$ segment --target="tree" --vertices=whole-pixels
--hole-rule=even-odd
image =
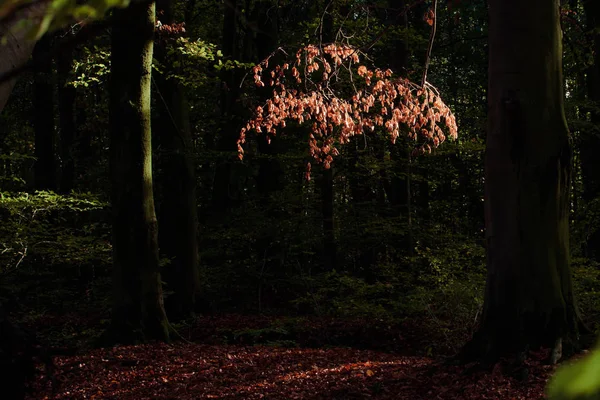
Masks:
[[[30,40],[26,37],[26,31],[22,30],[13,31],[14,25],[14,20],[3,21],[0,24],[0,35],[4,37],[6,34],[6,43],[0,43],[0,51],[3,55],[0,59],[0,76],[4,76],[22,65],[28,60],[32,53],[36,41]],[[16,82],[16,76],[0,83],[0,113],[4,107]],[[44,13],[45,7],[33,5],[24,10],[31,18]]]
[[[332,43],[319,46],[309,45],[295,52],[295,60],[271,67],[267,82],[274,89],[272,97],[262,106],[256,107],[255,114],[241,130],[238,145],[239,158],[243,159],[244,151],[243,147],[248,132],[253,131],[264,134],[268,141],[292,121],[309,128],[309,153],[316,162],[322,164],[325,169],[329,169],[335,156],[339,155],[338,146],[349,143],[352,137],[378,129],[388,134],[393,144],[404,131],[409,138],[420,142],[419,150],[428,151],[445,141],[447,133],[454,139],[458,133],[454,116],[441,99],[437,90],[427,83],[417,85],[404,78],[392,78],[392,70],[370,69],[360,63],[360,50],[346,44]],[[269,57],[253,68],[255,85],[264,88],[263,72],[269,65]],[[307,163],[306,177],[310,179],[312,165]],[[347,81],[352,82],[352,90],[348,91]],[[446,134],[442,129],[443,125],[447,130]]]
[[[16,0],[0,5],[0,35],[6,38],[6,43],[0,43],[0,49],[3,55],[0,59],[0,112],[3,109],[16,82],[16,78],[20,69],[25,66],[34,49],[36,42],[46,33],[65,26],[72,22],[75,16],[80,20],[88,20],[102,18],[109,9],[115,7],[126,7],[130,0],[111,0],[81,3],[20,0]],[[17,22],[24,22],[30,23],[17,28]],[[146,0],[136,0],[144,2]]]
[[[110,86],[111,171],[112,194],[111,201],[113,212],[113,269],[114,301],[111,332],[122,341],[133,341],[147,339],[169,340],[169,326],[164,308],[159,266],[158,245],[158,227],[155,211],[153,193],[150,107],[151,75],[155,21],[155,3],[134,3],[127,9],[115,10],[112,31],[112,49],[111,60],[112,72]]]
[[[600,102],[600,34],[598,30],[600,26],[600,4],[596,1],[588,0],[583,2],[587,23],[587,29],[591,34],[591,38],[594,57],[593,62],[585,71],[588,100],[596,104],[590,108],[591,121],[595,126],[582,134],[582,142],[580,147],[583,188],[582,198],[589,204],[600,195],[600,159],[597,154],[600,149],[600,135],[597,127],[600,122],[600,113],[598,109]],[[600,256],[600,230],[596,229],[587,239],[586,248],[586,255],[598,260]]]
[[[217,214],[227,210],[238,200],[239,194],[232,183],[235,179],[235,174],[230,152],[235,152],[237,121],[235,117],[237,109],[236,102],[240,94],[239,87],[239,71],[223,69],[221,73],[222,85],[220,100],[221,113],[222,117],[221,127],[218,137],[215,141],[215,149],[223,153],[223,159],[221,159],[216,167],[212,198],[213,207]],[[223,2],[224,9],[222,41],[222,51],[224,56],[233,60],[241,58],[238,47],[239,37],[237,17],[239,13],[240,4],[235,0],[227,0]]]
[[[334,173],[333,168],[328,168],[324,170],[320,179],[320,185],[321,209],[323,232],[323,263],[326,270],[331,271],[335,270],[337,254],[336,247],[334,198],[335,200]],[[327,4],[325,4],[320,26],[321,40],[325,43],[330,43],[334,41],[334,23],[333,10],[328,10]]]
[[[62,193],[68,193],[74,188],[75,180],[75,135],[76,131],[75,114],[76,91],[74,87],[68,84],[68,79],[73,67],[74,49],[72,45],[65,43],[56,58],[56,66],[58,78],[58,103],[59,119],[61,164],[61,171],[59,188]],[[65,35],[70,34],[67,31]]]
[[[33,96],[34,111],[33,120],[35,135],[35,154],[36,160],[34,166],[35,187],[39,190],[57,190],[55,147],[56,137],[54,119],[54,100],[53,67],[51,52],[53,36],[47,34],[37,42],[33,51],[34,85]]]
[[[160,228],[159,240],[161,252],[171,261],[163,270],[163,277],[173,294],[166,298],[165,304],[170,318],[180,318],[188,316],[195,311],[197,298],[200,288],[200,279],[198,245],[198,224],[196,196],[196,180],[194,160],[194,150],[189,115],[189,108],[182,85],[166,76],[159,76],[155,79],[160,92],[159,109],[162,117],[157,128],[163,151],[162,157],[163,177],[163,200],[159,215]],[[156,52],[157,59],[164,64],[168,63],[168,47],[173,45],[172,41],[181,34],[181,30],[170,28],[175,27],[171,0],[160,0],[156,3],[162,13],[159,45]],[[169,36],[169,32],[175,33],[175,38]]]
[[[579,317],[572,290],[569,248],[569,193],[571,178],[571,142],[564,114],[562,64],[562,34],[560,24],[559,1],[534,0],[526,2],[511,0],[489,0],[489,43],[488,132],[485,162],[485,212],[488,273],[481,326],[471,342],[464,349],[466,356],[474,355],[492,359],[506,353],[523,351],[530,345],[554,346],[553,361],[560,358],[561,343],[574,344],[578,339]]]

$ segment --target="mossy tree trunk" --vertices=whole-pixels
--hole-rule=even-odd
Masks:
[[[571,143],[564,113],[562,63],[562,34],[560,25],[559,0],[489,0],[489,41],[488,134],[485,161],[485,211],[488,273],[481,327],[466,350],[492,360],[503,354],[523,351],[529,346],[554,346],[558,351],[561,343],[574,343],[578,338],[578,314],[573,295],[570,266],[569,243],[569,193],[571,174]]]
[[[198,242],[198,222],[196,196],[196,179],[193,159],[195,151],[193,144],[189,115],[189,108],[183,87],[174,80],[168,80],[164,75],[156,77],[157,86],[160,93],[159,106],[161,117],[158,128],[162,152],[163,199],[159,215],[160,228],[159,240],[161,253],[171,261],[163,269],[163,276],[169,290],[174,292],[165,299],[165,306],[170,319],[181,319],[189,316],[195,311],[197,298],[200,290],[200,280]],[[158,0],[157,4],[163,25],[169,25],[174,22],[172,0]],[[176,38],[164,37],[156,50],[156,58],[166,66],[167,62],[167,48]]]
[[[151,72],[155,18],[155,3],[133,3],[128,8],[114,11],[114,23],[112,29],[112,53],[111,58],[112,70],[110,88],[111,168],[113,223],[113,269],[114,301],[111,332],[119,342],[134,342],[148,339],[169,340],[169,326],[164,308],[159,266],[157,233],[158,229],[153,196],[151,132],[150,115]]]

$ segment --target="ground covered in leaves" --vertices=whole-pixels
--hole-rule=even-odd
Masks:
[[[75,357],[64,357],[56,359],[59,388],[53,396],[49,389],[39,388],[34,398],[75,399],[344,399],[376,398],[381,399],[543,399],[543,388],[551,368],[537,364],[530,365],[531,375],[527,382],[519,382],[503,376],[500,364],[492,372],[467,375],[463,374],[464,367],[448,367],[429,357],[401,356],[379,352],[338,348],[323,349],[275,348],[266,346],[204,345],[181,343],[170,345],[155,343],[137,346],[126,346],[97,350]]]
[[[529,374],[525,380],[516,380],[506,373],[506,365],[499,363],[487,370],[467,373],[469,366],[448,366],[442,357],[426,357],[407,347],[411,344],[406,340],[386,347],[391,350],[373,350],[335,345],[323,345],[318,348],[301,346],[296,342],[285,338],[290,330],[284,327],[264,328],[266,320],[252,319],[255,325],[232,332],[226,324],[240,324],[240,318],[227,317],[220,320],[201,320],[187,332],[191,341],[180,341],[173,344],[151,343],[135,346],[122,346],[84,351],[75,356],[60,356],[55,358],[56,371],[54,388],[42,374],[34,384],[29,399],[322,399],[542,399],[547,379],[553,371],[553,367],[543,364],[543,353],[534,354],[526,363]],[[331,337],[335,330],[326,333],[332,321],[313,323],[308,325]],[[310,343],[310,329],[304,328],[305,340]],[[398,336],[390,330],[388,336]],[[262,336],[274,339],[264,341]],[[340,334],[339,340],[346,336]],[[406,351],[399,351],[404,346]]]

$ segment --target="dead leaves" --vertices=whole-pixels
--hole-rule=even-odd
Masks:
[[[296,51],[296,59],[290,70],[290,64],[277,65],[269,72],[269,86],[273,87],[272,95],[263,106],[257,107],[253,118],[242,128],[238,141],[238,158],[243,159],[246,134],[253,131],[272,137],[290,121],[310,127],[309,150],[312,157],[327,169],[339,152],[337,146],[348,143],[351,137],[375,130],[379,127],[387,132],[393,144],[403,131],[414,140],[424,142],[418,147],[422,151],[428,151],[445,141],[447,134],[454,138],[458,135],[455,117],[434,88],[428,85],[423,88],[403,78],[392,79],[392,71],[371,70],[364,65],[355,66],[360,60],[358,49],[345,45],[331,44],[323,47],[310,45]],[[253,68],[255,85],[264,87],[263,73],[268,64],[269,58]],[[344,75],[351,81],[340,87],[339,82]],[[348,83],[353,87],[353,95],[347,96]],[[353,78],[353,70],[362,80]],[[307,170],[307,178],[310,174],[310,166]]]
[[[527,382],[521,382],[505,374],[503,365],[496,366],[495,372],[482,370],[471,374],[464,373],[468,366],[449,366],[435,359],[418,355],[419,340],[433,335],[417,324],[409,323],[398,327],[404,336],[414,335],[416,341],[402,341],[393,347],[404,354],[346,348],[283,348],[263,346],[217,345],[182,343],[168,345],[161,343],[100,349],[75,357],[59,357],[55,359],[56,377],[60,383],[55,394],[40,376],[29,399],[118,399],[122,400],[145,399],[338,399],[461,399],[465,400],[486,399],[519,400],[542,399],[546,382],[554,368],[543,363],[548,354],[534,351],[524,365],[530,370]],[[199,331],[192,337],[202,337],[205,341],[214,336],[222,337],[224,332],[264,328],[275,323],[272,317],[227,315],[202,318],[197,322]],[[373,327],[377,321],[346,321],[331,319],[306,320],[301,332],[323,335],[327,328],[336,328],[325,335],[340,340],[340,330],[363,331],[365,326]],[[392,330],[393,336],[378,336],[376,331],[363,332],[379,344],[400,336],[398,331]]]
[[[433,26],[433,25],[435,21],[435,16],[434,12],[432,8],[429,8],[425,14],[423,18],[423,19],[429,26]]]
[[[409,357],[379,352],[341,348],[317,349],[288,349],[259,346],[215,346],[178,343],[172,346],[156,343],[137,346],[128,346],[97,350],[80,357],[63,357],[56,360],[58,376],[62,383],[57,394],[53,396],[41,389],[34,398],[59,399],[213,399],[343,399],[357,398],[400,399],[543,399],[544,384],[552,368],[534,363],[530,367],[536,374],[525,384],[501,375],[484,373],[473,375],[463,374],[464,367],[448,367],[424,357]],[[137,365],[124,365],[118,360],[138,359]]]

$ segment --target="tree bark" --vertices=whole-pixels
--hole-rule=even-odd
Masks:
[[[257,139],[258,143],[258,150],[262,156],[259,162],[259,168],[257,178],[257,188],[264,201],[269,202],[269,195],[274,192],[281,190],[284,186],[285,175],[281,162],[277,156],[279,137],[271,137],[271,143],[268,142],[266,135],[258,135]],[[270,0],[261,0],[256,3],[253,15],[253,19],[257,24],[257,29],[255,41],[256,52],[259,62],[269,56],[276,48],[278,40],[278,13],[277,6]],[[260,96],[265,99],[270,97],[272,93],[272,88],[266,87],[259,91]],[[278,64],[272,59],[269,64]]]
[[[238,134],[234,107],[239,94],[238,81],[235,70],[222,71],[221,77],[222,81],[221,97],[220,101],[222,118],[221,131],[216,143],[216,149],[223,153],[223,159],[218,161],[216,168],[213,189],[212,207],[216,211],[215,215],[220,215],[232,206],[236,201],[238,196],[237,189],[232,183],[234,176],[233,159],[236,155]],[[236,59],[239,53],[237,43],[238,37],[236,16],[239,8],[237,0],[224,0],[223,38],[222,49],[225,57],[232,59]]]
[[[67,44],[57,56],[58,94],[59,123],[60,135],[61,171],[59,188],[62,193],[69,193],[74,188],[75,172],[75,159],[74,155],[75,147],[75,106],[76,92],[74,87],[68,85],[68,77],[71,72],[73,63],[73,48]]]
[[[334,214],[335,204],[334,175],[334,169],[332,165],[329,169],[324,169],[320,179],[321,199],[322,224],[323,230],[323,260],[325,269],[330,271],[336,269],[337,249],[335,230],[335,218]],[[322,39],[325,44],[335,40],[334,33],[334,19],[330,9],[322,15]],[[327,4],[323,3],[323,9],[325,10]]]
[[[163,200],[159,215],[160,229],[159,240],[161,252],[171,261],[162,272],[167,287],[174,292],[165,299],[165,306],[170,319],[182,319],[192,314],[196,309],[196,302],[200,289],[199,255],[198,248],[198,222],[196,198],[196,183],[195,168],[193,159],[195,150],[193,144],[189,115],[189,108],[183,87],[176,82],[167,80],[163,75],[156,77],[157,86],[160,93],[159,108],[161,116],[158,126],[163,153],[161,158],[163,174]],[[156,5],[162,13],[161,21],[165,26],[174,23],[171,0],[159,0]],[[164,38],[157,47],[156,56],[158,60],[164,63],[168,62],[167,53],[168,39]]]
[[[0,36],[6,35],[6,42],[0,42],[0,54],[3,54],[0,58],[0,76],[8,73],[25,64],[31,55],[35,45],[35,41],[27,39],[27,31],[23,29],[16,30],[14,33],[10,31],[16,21],[20,20],[21,16],[30,19],[36,19],[45,14],[49,2],[33,2],[20,12],[21,14],[0,24]],[[0,83],[0,112],[2,111],[16,82],[16,77],[5,82]]]
[[[169,340],[169,325],[164,308],[159,265],[157,233],[158,229],[153,196],[151,131],[150,114],[151,72],[155,16],[155,3],[133,3],[129,8],[114,11],[114,20],[112,34],[112,72],[110,86],[111,168],[113,223],[113,267],[114,303],[112,317],[112,331],[121,342],[134,342],[147,339]]]
[[[35,188],[39,190],[57,190],[55,144],[56,139],[54,117],[54,100],[52,59],[50,55],[52,43],[52,37],[47,34],[38,41],[33,51],[34,73],[34,83],[33,96],[34,112],[33,121],[35,137],[35,149],[34,180]]]
[[[529,345],[558,346],[562,341],[571,345],[577,340],[579,319],[572,288],[569,248],[569,193],[571,174],[571,143],[564,112],[562,65],[562,34],[560,26],[559,1],[533,0],[525,2],[516,0],[489,0],[489,108],[487,149],[485,159],[485,211],[488,272],[481,328],[464,351],[493,359],[506,353],[522,351]]]
[[[600,26],[600,5],[598,1],[588,0],[583,2],[587,22],[586,27],[588,32],[592,32],[592,45],[594,56],[594,63],[586,69],[586,82],[588,99],[595,104],[589,111],[591,116],[591,122],[595,127],[582,133],[580,149],[583,190],[582,197],[584,201],[589,202],[597,198],[600,194],[600,159],[598,155],[600,151],[600,112],[598,108],[600,104],[600,34],[597,30]],[[585,255],[598,260],[600,257],[600,228],[590,235],[585,244]]]

